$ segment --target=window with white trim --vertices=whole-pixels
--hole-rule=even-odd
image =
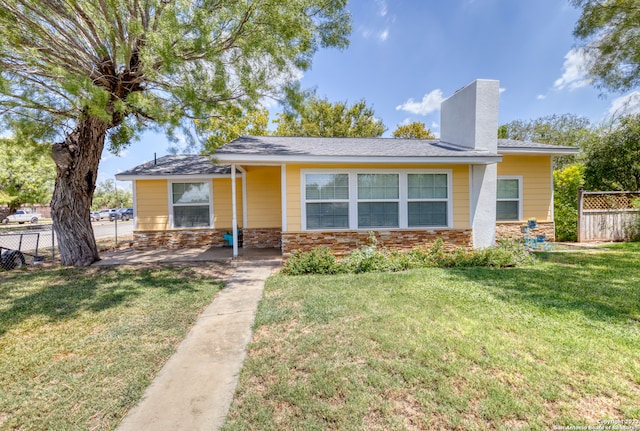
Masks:
[[[303,189],[302,204],[302,229],[307,230],[336,229],[374,229],[397,228],[448,227],[452,224],[451,177],[451,170],[401,170],[397,171],[386,169],[371,170],[353,169],[344,171],[336,170],[304,170],[300,173]]]
[[[320,174],[305,174],[305,198],[306,220],[307,229],[324,229],[329,228],[344,229],[349,228],[349,175],[346,173],[324,173]]]
[[[358,214],[358,228],[399,228],[399,174],[365,173],[367,174],[357,174],[358,202],[357,208]]]
[[[171,191],[172,195],[171,202],[173,221],[173,228],[211,227],[211,187],[210,182],[173,182],[171,185]]]
[[[448,216],[448,177],[446,173],[426,173],[422,174],[408,174],[408,227],[424,227],[447,226]]]
[[[499,221],[517,221],[521,219],[522,197],[521,182],[521,178],[517,177],[499,177],[497,180],[497,196],[496,219]]]

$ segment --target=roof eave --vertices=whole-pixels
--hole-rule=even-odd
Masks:
[[[116,174],[115,177],[118,181],[149,180],[170,179],[192,179],[196,178],[203,179],[231,178],[231,174],[207,174],[193,173],[191,174],[123,174]],[[238,171],[237,175],[242,176],[242,172]]]

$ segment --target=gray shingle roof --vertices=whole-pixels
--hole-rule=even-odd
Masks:
[[[483,159],[500,157],[500,153],[512,151],[516,152],[565,153],[570,154],[578,150],[574,148],[505,139],[498,139],[498,154],[482,151],[470,150],[455,146],[436,140],[421,140],[386,138],[313,138],[263,136],[265,137],[242,137],[216,150],[216,156],[260,157],[265,156],[279,158],[283,161],[296,157],[327,158],[374,158],[390,162],[398,158],[409,159],[432,158],[460,159],[465,158]],[[198,155],[168,155],[143,164],[118,174],[116,177],[146,176],[215,175],[231,175],[231,165],[214,164],[211,157]]]
[[[558,146],[527,141],[523,141],[510,139],[498,139],[498,150],[509,148],[526,149],[538,149],[561,150],[578,150],[574,147],[564,146]]]
[[[218,165],[213,163],[211,157],[199,155],[168,155],[158,158],[157,160],[144,163],[124,172],[119,173],[117,176],[157,176],[180,175],[230,175],[231,171],[230,165]]]
[[[215,155],[264,155],[288,157],[292,156],[361,157],[497,157],[497,154],[481,151],[468,150],[441,142],[437,140],[423,140],[384,138],[340,138],[286,137],[263,136],[259,137],[241,137],[218,149]]]

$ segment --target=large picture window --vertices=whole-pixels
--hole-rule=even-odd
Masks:
[[[303,170],[301,174],[303,193],[302,203],[303,229],[309,230],[332,229],[373,229],[396,228],[447,227],[451,225],[451,172],[447,170],[401,171],[352,169],[348,171],[310,170]]]
[[[521,219],[521,178],[509,177],[497,178],[497,196],[496,219],[499,221],[517,221]]]
[[[173,224],[173,228],[211,227],[211,188],[209,182],[177,182],[171,184]]]
[[[435,174],[408,174],[408,227],[425,227],[446,226],[448,219],[448,176],[444,173],[439,173]]]
[[[345,173],[331,173],[329,174],[307,174],[305,177],[305,200],[307,229],[323,229],[332,228],[343,229],[349,227],[349,175]]]

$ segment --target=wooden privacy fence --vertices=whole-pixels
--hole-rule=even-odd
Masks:
[[[640,198],[640,192],[617,192],[613,191],[601,192],[589,192],[579,189],[578,196],[578,242],[601,241],[625,241],[638,234],[639,209],[634,205],[635,200]]]

